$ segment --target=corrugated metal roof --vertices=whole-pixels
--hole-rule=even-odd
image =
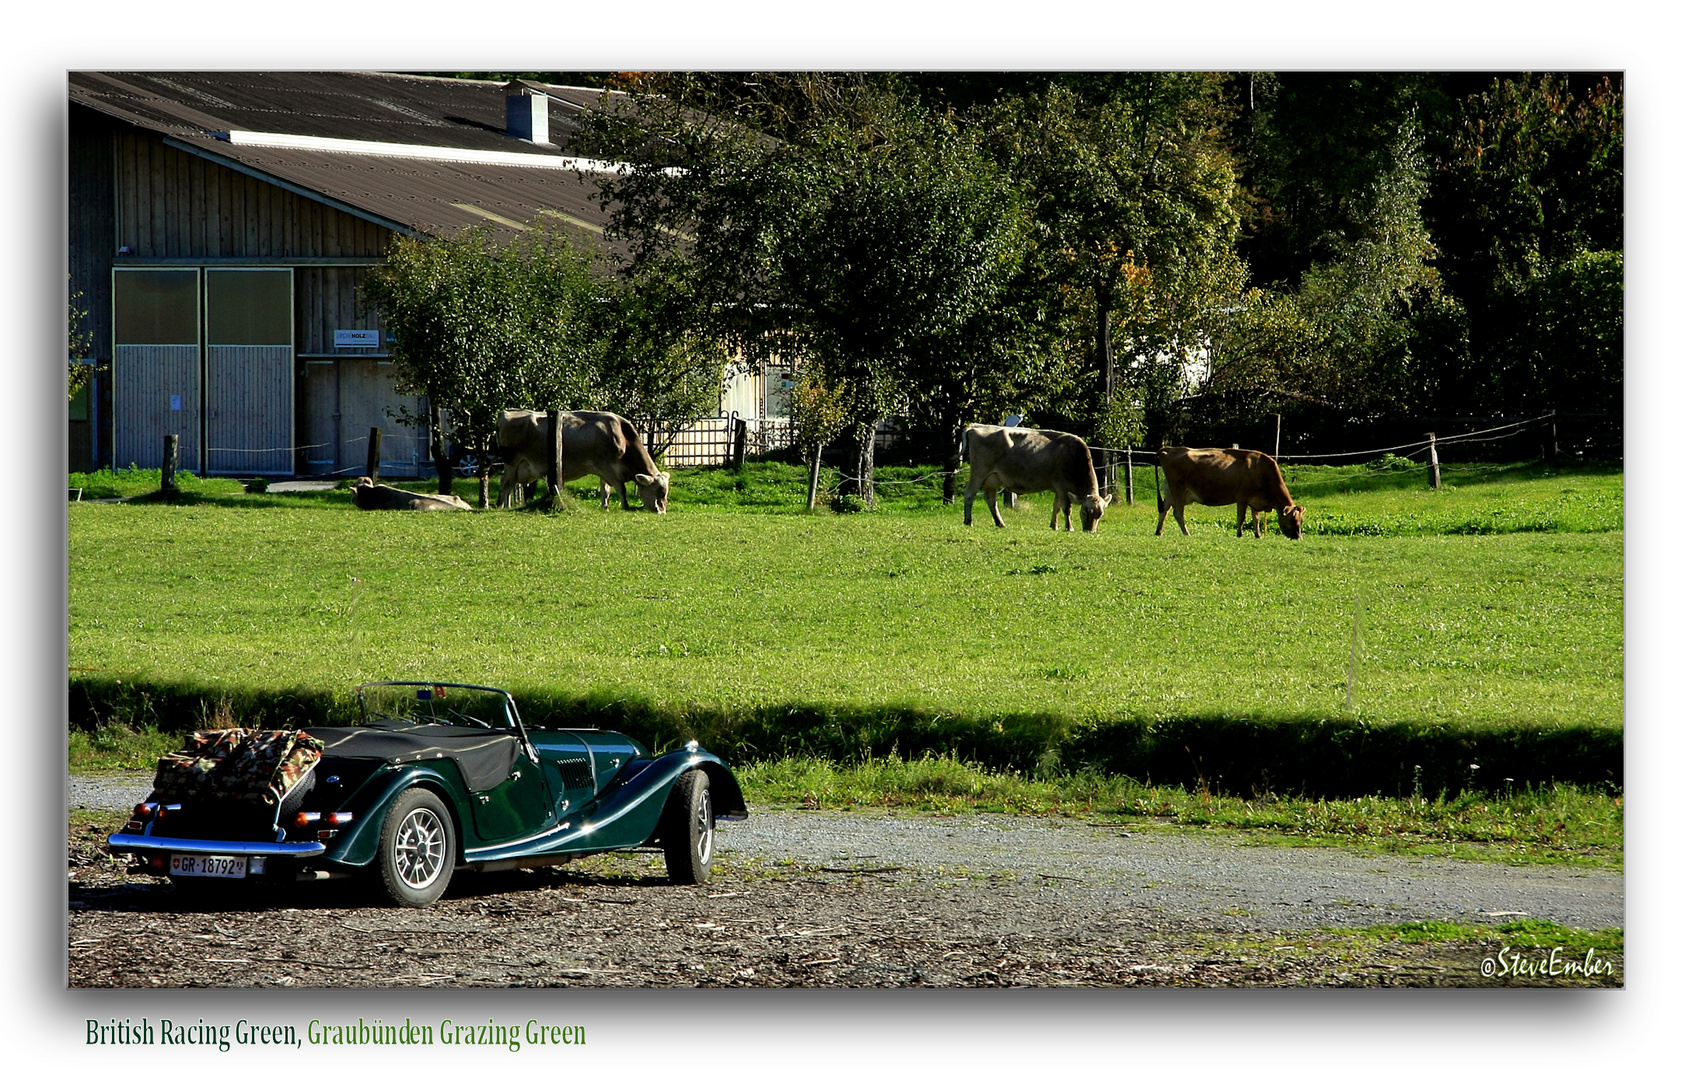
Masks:
[[[599,103],[599,90],[548,86],[550,132],[562,150],[539,147],[505,135],[505,83],[361,72],[106,73],[74,72],[69,75],[70,101],[167,137],[178,147],[270,178],[406,230],[443,235],[476,224],[506,236],[538,217],[571,225],[599,244],[607,216],[594,198],[594,181],[571,170],[430,160],[341,151],[240,145],[227,140],[230,130],[558,158],[568,151],[578,113]]]

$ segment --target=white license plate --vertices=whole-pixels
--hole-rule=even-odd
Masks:
[[[182,854],[172,854],[170,860],[170,873],[174,876],[245,878],[247,871],[247,861],[245,857],[218,856],[201,856]]]

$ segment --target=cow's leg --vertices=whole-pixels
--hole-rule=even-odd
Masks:
[[[1263,510],[1252,509],[1252,518],[1255,538],[1261,539],[1263,535]]]
[[[988,506],[996,526],[1002,528],[1006,526],[1001,514],[998,497],[999,489],[990,485],[984,486],[983,491]]]
[[[964,524],[968,526],[972,525],[972,514],[973,504],[978,491],[978,484],[974,476],[966,487],[964,502]]]
[[[507,463],[501,473],[497,507],[504,509],[510,509],[519,486],[517,479],[518,464],[513,461]]]
[[[1072,510],[1073,502],[1071,494],[1067,491],[1054,492],[1053,515],[1052,513],[1051,528],[1055,531],[1057,527],[1057,520],[1060,504],[1065,525],[1065,531],[1073,531],[1072,518]]]
[[[1246,503],[1242,502],[1237,504],[1237,515],[1236,536],[1239,537],[1243,536],[1243,525],[1248,508]],[[1255,513],[1254,515],[1254,528],[1255,526]]]
[[[1171,509],[1173,504],[1164,501],[1160,495],[1159,499],[1158,516],[1157,526],[1154,535],[1161,536],[1164,527],[1165,521]]]
[[[609,500],[612,489],[610,484],[602,480],[600,486],[600,490],[602,505],[602,509],[609,509]]]
[[[1190,536],[1190,532],[1184,521],[1184,503],[1177,503],[1173,505],[1174,517],[1184,536]]]

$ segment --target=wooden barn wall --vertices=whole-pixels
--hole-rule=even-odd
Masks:
[[[70,288],[82,294],[80,303],[89,316],[88,328],[93,332],[92,353],[103,362],[111,361],[111,265],[116,250],[113,189],[113,139],[116,126],[91,110],[72,105],[68,145],[68,253]]]
[[[370,271],[370,267],[318,266],[302,266],[295,269],[296,321],[295,344],[301,354],[322,354],[335,352],[334,335],[335,330],[380,329],[375,312],[360,315],[358,309],[358,288]]]
[[[113,141],[116,125],[94,111],[73,104],[70,108],[67,147],[67,257],[69,293],[81,293],[78,303],[87,316],[83,328],[91,333],[90,355],[109,373],[112,357],[111,270],[115,247]],[[72,420],[69,463],[74,470],[92,469],[112,462],[112,388],[109,376],[96,376],[87,419]]]
[[[167,146],[159,136],[126,127],[115,132],[116,244],[130,247],[133,259],[186,258],[233,258],[278,259],[325,257],[382,257],[391,233],[380,226],[192,154]]]

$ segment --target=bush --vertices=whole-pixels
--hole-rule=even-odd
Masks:
[[[829,505],[833,512],[839,514],[852,514],[864,512],[869,509],[861,497],[854,494],[837,494],[831,501]]]

